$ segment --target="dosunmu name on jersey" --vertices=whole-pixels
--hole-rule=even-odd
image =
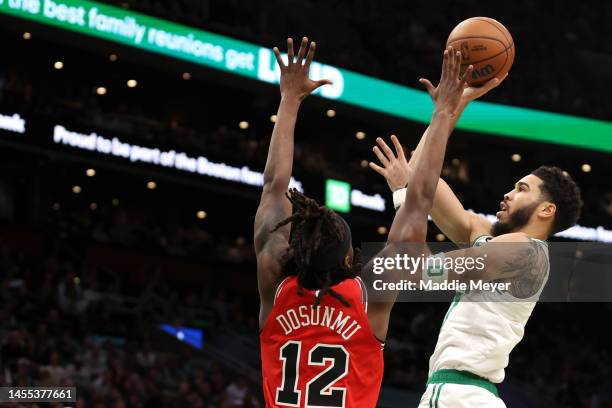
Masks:
[[[329,306],[302,305],[296,308],[291,308],[276,317],[276,320],[281,327],[285,335],[289,335],[294,331],[304,327],[313,326],[324,326],[341,336],[344,340],[348,340],[362,328],[360,324],[348,314],[344,314],[342,310]]]

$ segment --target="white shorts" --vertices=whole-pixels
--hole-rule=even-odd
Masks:
[[[422,397],[418,408],[506,408],[504,402],[490,391],[479,386],[449,383],[428,384],[426,391]]]

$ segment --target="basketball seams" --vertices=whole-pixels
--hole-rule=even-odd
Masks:
[[[503,71],[503,70],[505,66],[508,62],[509,58],[509,54],[508,50],[512,49],[511,48],[510,46],[509,48],[504,51],[506,51],[505,58],[503,65],[500,67],[499,71]],[[498,54],[499,55],[502,53]]]
[[[499,69],[498,71],[503,71],[503,70],[509,59],[509,55],[508,51],[510,48],[507,49],[493,56],[478,62],[483,62],[497,57],[498,56],[502,54],[502,52],[505,52],[505,59],[503,64]],[[490,79],[491,79],[496,77],[494,75],[493,77],[486,80],[481,81],[483,82],[478,81],[473,83],[475,85],[479,85],[486,82]],[[472,63],[470,64],[460,64],[463,65],[472,65]]]
[[[459,40],[466,39],[472,39],[476,38],[481,39],[486,39],[496,41],[502,44],[503,47],[506,48],[506,44],[498,38],[486,36],[482,36],[478,35],[480,36],[465,36],[453,39],[451,41],[447,40],[447,45],[452,42],[455,42]]]
[[[481,60],[476,61],[472,61],[468,63],[463,63],[460,65],[471,65],[479,63],[484,62],[493,58],[495,58],[505,52],[507,57],[508,57],[508,51],[513,47],[510,47],[503,50],[496,54]]]
[[[480,57],[481,59],[461,64],[463,69],[468,65],[479,65],[479,69],[483,68],[479,75],[474,74],[469,82],[473,84],[484,83],[484,78],[490,78],[495,77],[485,74],[493,68],[497,75],[502,72],[507,72],[511,67],[515,57],[515,44],[509,31],[500,23],[495,20],[484,17],[473,17],[463,21],[454,28],[446,42],[446,46],[452,46],[458,49],[461,48],[461,43],[468,44],[468,49],[474,50],[475,56],[470,51],[470,56],[475,57]],[[504,62],[500,61],[501,55],[504,55]],[[496,51],[497,44],[502,45]],[[486,64],[494,64],[495,68],[491,65]],[[493,25],[494,30],[490,29]],[[484,67],[490,67],[485,70]],[[470,43],[473,43],[470,48]]]
[[[491,25],[497,29],[499,31],[500,31],[506,40],[510,45],[507,47],[511,47],[509,46],[514,44],[512,38],[508,39],[505,32],[496,24],[492,21],[485,19],[477,17],[476,17],[473,19],[480,21],[485,22]],[[507,31],[508,30],[504,27],[505,30]]]
[[[499,53],[492,56],[488,58],[487,59],[495,57],[501,54],[502,52],[507,51],[514,47],[514,43],[512,41],[507,47],[506,45],[502,40],[501,42],[498,38],[483,36],[463,36],[465,37],[461,37],[451,40],[453,41],[447,41],[447,46],[458,41],[466,39],[486,39],[495,41],[500,43],[504,46],[504,50],[500,51]],[[477,63],[485,60],[480,60],[482,61],[477,61],[472,63]]]

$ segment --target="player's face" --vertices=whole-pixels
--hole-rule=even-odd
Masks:
[[[500,204],[500,209],[496,215],[498,222],[494,224],[494,235],[499,235],[502,233],[514,232],[528,224],[534,212],[542,200],[540,187],[542,180],[536,176],[530,174],[516,182],[513,189],[504,195],[504,199]]]

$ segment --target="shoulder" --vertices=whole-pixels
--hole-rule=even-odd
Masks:
[[[471,244],[473,246],[481,246],[486,244],[495,243],[527,243],[531,240],[526,234],[522,233],[511,233],[500,235],[495,237],[491,236],[488,232],[483,234],[482,232],[472,237]]]
[[[515,233],[504,234],[493,238],[488,241],[481,247],[504,260],[507,263],[513,265],[521,265],[528,266],[538,259],[546,255],[545,246],[541,244],[542,241],[536,240],[523,233],[519,232]]]
[[[549,267],[548,253],[544,242],[529,237],[524,234],[519,235],[511,234],[515,237],[508,237],[497,242],[508,244],[501,246],[506,254],[505,264],[501,267],[502,272],[513,272],[514,277],[510,279],[511,286],[509,291],[515,298],[525,299],[536,295],[541,289],[547,278]]]
[[[512,233],[504,234],[494,237],[488,243],[529,243],[533,240],[526,234],[521,232]]]

